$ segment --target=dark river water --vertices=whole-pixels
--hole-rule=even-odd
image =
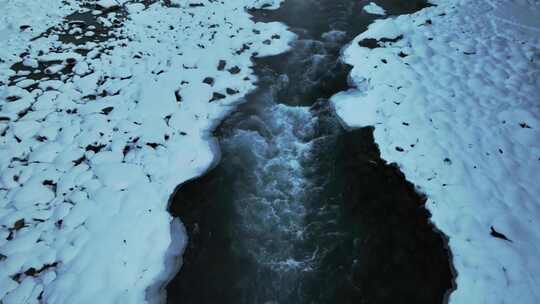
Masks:
[[[183,267],[167,287],[167,303],[295,304],[309,303],[443,303],[454,286],[450,252],[446,248],[446,239],[429,223],[429,212],[424,208],[425,198],[418,194],[395,165],[388,165],[381,159],[370,128],[348,131],[343,129],[329,107],[328,98],[337,92],[348,89],[347,76],[350,69],[339,61],[340,50],[375,19],[361,10],[366,1],[354,0],[286,0],[278,11],[252,11],[258,21],[283,21],[299,36],[291,51],[282,55],[256,60],[256,71],[260,79],[259,88],[247,97],[247,101],[225,120],[215,133],[219,140],[223,155],[221,163],[206,175],[182,185],[171,202],[170,212],[181,219],[188,231],[189,242],[183,257]],[[391,14],[411,13],[425,6],[422,1],[388,1],[378,1]]]

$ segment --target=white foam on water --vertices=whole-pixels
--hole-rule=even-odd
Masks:
[[[249,184],[235,186],[237,196],[235,200],[237,212],[240,216],[239,222],[242,241],[258,263],[262,265],[269,265],[277,271],[305,268],[306,261],[297,260],[293,256],[295,242],[302,241],[304,226],[306,190],[309,185],[309,180],[305,178],[303,164],[309,157],[311,145],[308,140],[315,120],[307,107],[292,107],[280,104],[276,104],[263,111],[258,130],[246,129],[246,124],[222,141],[226,150],[237,157],[226,161],[244,163],[250,170],[251,177],[241,179]]]

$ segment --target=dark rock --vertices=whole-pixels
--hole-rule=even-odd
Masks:
[[[211,102],[219,100],[226,98],[226,95],[216,92],[214,92],[212,97],[210,101],[208,102]]]
[[[502,239],[507,241],[512,242],[512,241],[503,234],[495,230],[493,226],[492,227],[491,225],[490,230],[491,228],[490,235],[496,238]]]
[[[227,87],[226,92],[228,95],[233,95],[239,93],[239,91],[234,89],[228,88]]]
[[[109,107],[103,108],[101,112],[102,114],[107,115],[115,108],[111,106]]]
[[[226,65],[226,61],[224,60],[220,60],[218,64],[218,68],[217,66],[218,71],[223,71]]]
[[[210,77],[206,77],[205,79],[204,77],[203,83],[205,83],[211,86],[213,86],[214,82],[214,78]]]
[[[230,73],[234,75],[235,74],[236,74],[240,73],[241,69],[237,66],[235,66],[233,67],[228,70],[229,72]]]

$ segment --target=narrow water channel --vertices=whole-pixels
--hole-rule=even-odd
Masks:
[[[349,132],[342,129],[329,107],[328,97],[348,88],[347,79],[349,68],[338,61],[341,48],[373,21],[373,17],[362,12],[363,0],[286,0],[280,10],[252,12],[257,20],[285,22],[299,37],[290,52],[278,56],[256,60],[256,71],[260,80],[259,89],[247,97],[247,101],[216,130],[223,154],[221,163],[209,173],[182,186],[171,202],[170,212],[181,219],[189,233],[189,243],[183,258],[183,267],[167,287],[167,303],[295,304],[306,303],[443,303],[453,283],[449,253],[443,236],[436,232],[429,222],[429,213],[422,207],[425,201],[404,178],[398,168],[381,160],[370,127]],[[423,7],[423,1],[377,1],[391,14],[409,13]]]

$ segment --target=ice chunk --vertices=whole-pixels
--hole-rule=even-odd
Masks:
[[[366,12],[370,14],[377,15],[381,15],[381,16],[386,14],[386,11],[380,6],[373,2],[370,2],[370,3],[364,6],[363,9]]]

